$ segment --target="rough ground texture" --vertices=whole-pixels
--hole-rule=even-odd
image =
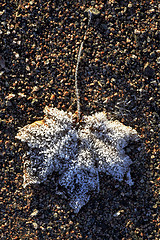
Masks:
[[[158,212],[159,200],[159,154],[159,115],[160,95],[159,84],[160,49],[158,49],[160,40],[160,32],[158,28],[160,9],[159,1],[113,1],[45,1],[1,1],[0,20],[1,51],[0,56],[0,100],[1,104],[0,115],[0,137],[1,191],[0,205],[1,209],[0,228],[1,239],[111,239],[115,240],[154,239],[159,239],[159,216]],[[19,128],[43,118],[43,111],[45,106],[52,106],[67,111],[68,109],[74,113],[76,109],[74,82],[74,76],[77,56],[81,41],[87,25],[87,17],[85,10],[92,5],[101,13],[95,15],[86,37],[79,70],[79,84],[81,99],[81,109],[85,115],[105,110],[110,118],[115,119],[135,129],[141,137],[141,149],[139,153],[136,146],[131,146],[126,150],[133,162],[131,172],[132,178],[135,184],[131,187],[122,182],[120,183],[108,176],[100,175],[101,180],[100,193],[90,199],[89,203],[81,209],[79,213],[75,214],[68,204],[67,200],[55,195],[56,187],[52,185],[50,180],[36,188],[23,188],[23,155],[26,150],[27,146],[21,145],[15,138]]]

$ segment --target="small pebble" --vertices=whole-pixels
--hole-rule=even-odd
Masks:
[[[157,61],[158,64],[160,64],[160,57],[158,57],[156,61]]]
[[[30,215],[30,217],[33,217],[38,216],[36,215],[40,212],[36,209],[34,209],[34,210]]]
[[[146,63],[144,67],[144,74],[149,77],[153,77],[155,73],[154,69],[148,64],[150,63]]]
[[[39,225],[35,222],[32,223],[32,224],[35,230],[36,229],[37,231],[38,226]]]

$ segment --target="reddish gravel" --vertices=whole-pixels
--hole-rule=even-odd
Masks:
[[[0,205],[1,209],[0,226],[0,234],[2,240],[19,239],[60,239],[126,240],[145,239],[158,240],[160,223],[159,216],[160,164],[159,134],[160,120],[159,112],[160,102],[160,51],[159,47],[160,37],[159,23],[160,9],[160,4],[155,0],[125,1],[97,1],[38,1],[34,0],[28,1],[6,1],[2,0],[0,4],[0,42],[0,101],[1,105],[0,114],[0,140],[1,188]],[[107,112],[109,118],[117,119],[121,122],[137,130],[141,138],[140,146],[130,146],[127,150],[134,163],[131,172],[134,183],[132,188],[123,183],[116,182],[111,178],[101,174],[101,192],[93,197],[89,202],[77,215],[70,209],[66,200],[55,195],[55,187],[50,180],[36,188],[30,187],[23,189],[23,154],[28,149],[15,139],[18,128],[43,118],[43,110],[45,106],[52,106],[65,110],[76,111],[76,106],[74,78],[77,56],[82,39],[87,26],[88,17],[85,10],[92,6],[99,11],[94,16],[85,40],[79,70],[78,84],[80,89],[81,101],[81,109],[84,114],[91,114],[103,110]],[[141,146],[141,152],[137,151]]]

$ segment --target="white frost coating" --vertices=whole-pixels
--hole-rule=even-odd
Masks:
[[[30,148],[28,153],[30,156],[29,160],[24,160],[24,187],[30,184],[40,183],[45,181],[48,175],[57,172],[59,176],[58,183],[65,191],[70,202],[69,203],[76,213],[89,201],[91,194],[99,191],[99,172],[103,172],[120,181],[124,180],[124,175],[127,178],[126,183],[130,185],[133,184],[130,173],[130,166],[132,162],[130,158],[126,154],[124,149],[130,141],[137,141],[138,137],[137,132],[133,129],[124,125],[118,121],[111,121],[107,120],[105,113],[99,113],[89,116],[83,116],[82,123],[77,130],[74,124],[74,118],[72,114],[53,108],[46,107],[44,111],[45,113],[45,117],[42,121],[38,121],[22,128],[17,135],[16,138],[27,143]]]

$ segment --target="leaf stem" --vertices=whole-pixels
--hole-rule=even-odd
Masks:
[[[78,117],[77,121],[79,121],[81,113],[80,106],[80,98],[78,86],[78,79],[77,81],[78,75],[78,69],[80,61],[80,59],[82,51],[85,38],[86,35],[91,21],[92,15],[92,13],[89,9],[88,15],[89,13],[89,18],[87,28],[84,35],[83,39],[81,43],[78,55],[76,67],[75,74],[75,84],[77,103],[77,107]]]

